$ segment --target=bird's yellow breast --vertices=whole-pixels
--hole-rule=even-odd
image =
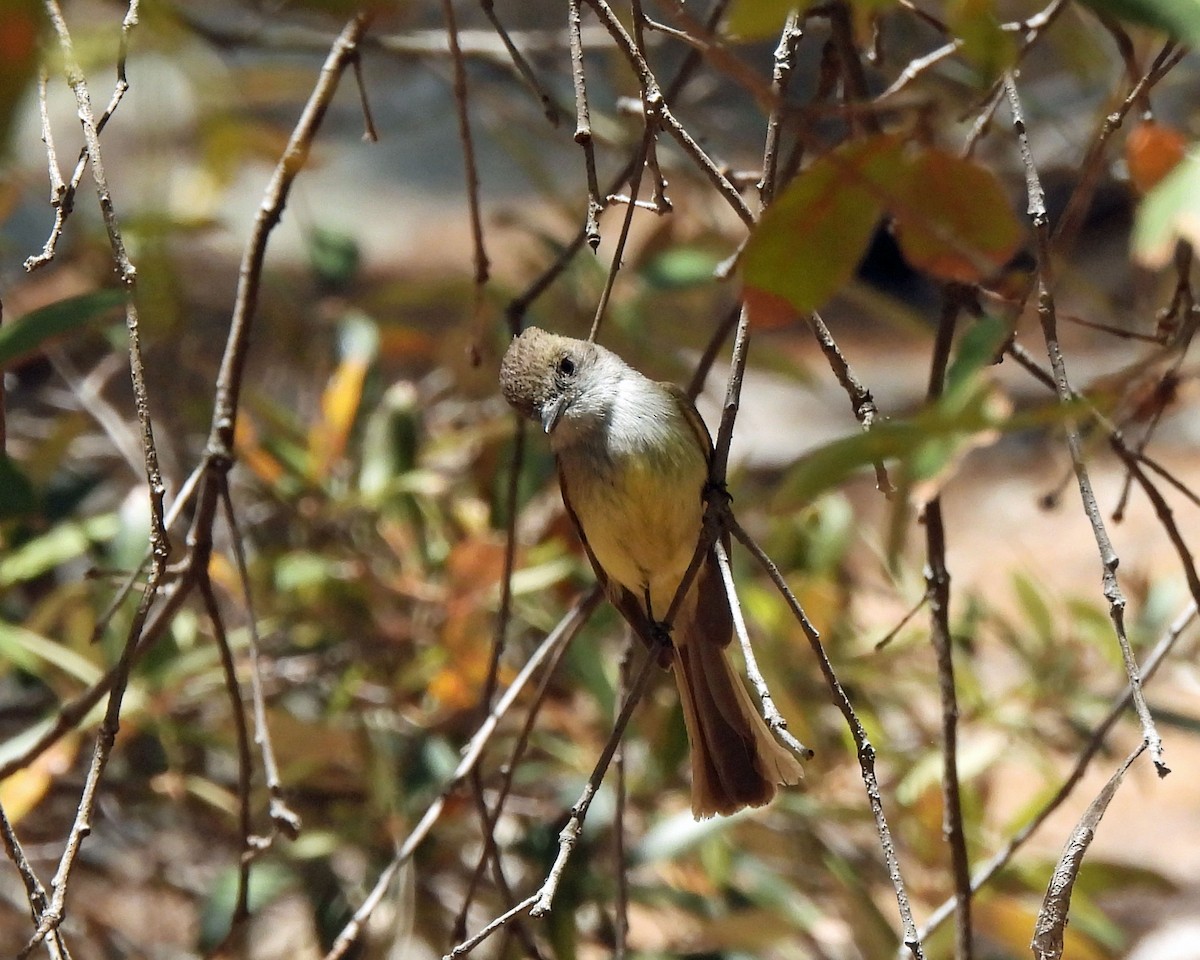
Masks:
[[[696,548],[702,520],[702,491],[708,470],[702,451],[696,446],[694,451],[672,458],[629,456],[603,466],[565,461],[563,465],[569,499],[595,558],[610,578],[628,589],[640,600],[649,595],[655,617],[663,617]]]

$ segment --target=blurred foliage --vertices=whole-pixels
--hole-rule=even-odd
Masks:
[[[275,843],[251,869],[254,956],[315,955],[330,945],[394,851],[441,791],[480,721],[504,574],[514,419],[495,392],[494,365],[508,338],[503,312],[558,255],[580,220],[581,192],[571,131],[545,129],[513,78],[486,58],[470,65],[477,129],[485,128],[484,183],[526,177],[488,221],[496,270],[479,303],[472,298],[470,252],[459,199],[430,185],[459,154],[432,134],[414,178],[426,221],[389,220],[388,197],[367,196],[370,217],[354,223],[347,192],[296,197],[285,222],[299,231],[300,252],[267,259],[231,479],[240,532],[220,525],[211,570],[247,695],[250,613],[230,543],[243,539],[271,735],[286,796],[305,821],[299,840]],[[733,471],[737,515],[777,563],[821,634],[879,756],[881,788],[913,900],[924,917],[952,892],[943,826],[938,685],[923,615],[893,629],[926,589],[913,508],[932,493],[975,482],[972,456],[1036,445],[1041,456],[1082,411],[1018,395],[994,364],[1009,338],[1032,324],[1011,305],[1024,280],[1021,170],[992,151],[961,159],[962,118],[1016,55],[1009,4],[947,3],[947,27],[962,48],[881,134],[848,139],[842,125],[814,113],[805,167],[763,218],[739,260],[758,330],[752,372],[801,392],[828,374],[794,317],[819,305],[859,351],[927,361],[931,289],[987,281],[996,300],[963,325],[942,398],[889,412],[869,433],[854,426]],[[54,268],[21,278],[15,265],[40,247],[50,220],[37,145],[34,42],[41,7],[21,2],[0,16],[0,148],[24,158],[0,179],[7,448],[0,469],[0,764],[18,756],[117,661],[135,601],[109,608],[118,587],[144,561],[149,515],[105,239],[82,188]],[[619,874],[627,881],[631,943],[640,957],[888,958],[897,948],[896,910],[849,734],[786,604],[744,552],[734,552],[735,573],[762,671],[792,732],[816,752],[804,785],[759,812],[697,823],[689,815],[686,736],[672,683],[658,675],[625,740],[625,865],[615,862],[615,789],[610,775],[592,810],[549,919],[524,925],[549,957],[591,957],[612,950]],[[320,50],[347,4],[228,5],[250,37],[160,0],[144,3],[129,57],[131,80],[162,92],[162,107],[126,102],[106,133],[137,202],[117,200],[138,270],[152,405],[171,498],[202,455],[246,223],[319,67]],[[240,849],[236,727],[211,623],[190,603],[137,663],[72,910],[90,932],[75,957],[201,953],[222,944],[235,901]],[[1124,681],[1103,597],[997,565],[984,587],[955,588],[951,613],[963,730],[960,758],[969,851],[981,863],[1040,809]],[[740,243],[694,170],[666,145],[661,151],[677,213],[634,231],[606,320],[604,340],[650,374],[682,382],[736,294],[713,277]],[[495,835],[507,883],[521,896],[545,877],[563,824],[609,734],[619,700],[623,629],[612,609],[599,609],[549,680]],[[530,430],[516,492],[518,540],[501,688],[591,581],[560,504],[547,444]],[[474,796],[459,788],[370,923],[364,955],[441,956],[484,846]],[[101,707],[0,785],[0,802],[44,874],[72,819]],[[1160,265],[1194,232],[1195,163],[1175,136],[1145,136],[1127,162],[1140,192],[1135,251]],[[1166,871],[1090,857],[1076,889],[1067,949],[1074,959],[1120,957],[1134,935],[1113,916],[1112,893],[1171,891]],[[1051,863],[1042,847],[1005,867],[974,906],[981,957],[1024,957]],[[1026,71],[1052,88],[1113,89],[1120,66],[1091,15],[1070,7]],[[373,79],[374,46],[364,51],[366,96],[396,122],[383,137],[416,138],[452,112],[441,58]],[[680,108],[730,158],[756,164],[761,135],[752,97],[710,68]],[[525,319],[572,333],[583,329],[605,285],[608,250],[574,257]],[[642,135],[609,101],[635,89],[617,55],[594,53],[602,167]],[[117,7],[67,5],[98,103],[118,47]],[[1127,625],[1140,652],[1165,629],[1181,593],[1163,577],[1136,590]],[[929,46],[895,3],[864,0],[851,8],[862,39],[878,14],[897,65]],[[1123,300],[1132,284],[1065,263],[1067,284],[1129,326],[1154,309]],[[531,689],[496,729],[481,769],[483,796],[493,802],[534,700]],[[313,157],[316,170],[352,149],[362,123],[349,76]],[[796,3],[734,2],[725,33],[742,39],[771,36]],[[380,5],[378,32],[406,35],[437,21],[433,4]],[[16,953],[30,930],[18,897],[0,910],[0,943]],[[485,870],[467,933],[508,906]],[[375,221],[422,240],[389,259],[369,244]],[[570,79],[558,50],[536,63],[569,104]],[[881,237],[897,249],[891,285],[870,282]],[[558,29],[561,10],[534,4],[503,15]],[[886,463],[901,493],[889,504],[870,487],[874,462]],[[803,82],[820,88],[821,43],[804,47]],[[1029,124],[1059,123],[1057,94],[1043,93]],[[1100,11],[1137,20],[1145,4],[1095,1]],[[255,830],[265,830],[266,789],[255,765]],[[1079,96],[1068,108],[1097,121],[1110,107]],[[930,960],[953,955],[946,927],[928,941]],[[523,956],[518,937],[489,945],[487,956]],[[999,551],[963,526],[966,554]],[[59,160],[72,163],[79,143],[61,126]],[[190,514],[172,529],[178,559]],[[1096,391],[1089,399],[1109,411],[1121,400]],[[1012,496],[1036,498],[1040,473]],[[1178,83],[1195,91],[1195,63]],[[620,217],[604,217],[606,246]]]

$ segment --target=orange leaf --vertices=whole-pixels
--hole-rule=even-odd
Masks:
[[[239,459],[256,477],[273,487],[284,475],[284,467],[277,458],[259,443],[257,431],[253,424],[245,415],[237,420],[235,431],[235,448]]]
[[[895,218],[894,229],[899,246],[911,265],[940,279],[968,283],[980,281],[997,273],[1016,254],[1023,237],[1023,229],[1012,209],[1002,185],[992,172],[969,160],[938,149],[925,149],[911,157],[899,182],[894,185],[890,206]]]
[[[1186,151],[1187,139],[1173,127],[1150,120],[1137,124],[1126,138],[1125,155],[1131,181],[1139,194],[1145,194],[1169,174],[1183,158]]]

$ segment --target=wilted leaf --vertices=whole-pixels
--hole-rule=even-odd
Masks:
[[[13,361],[34,352],[47,342],[85,328],[95,322],[108,319],[111,310],[124,302],[124,293],[118,289],[105,289],[67,298],[30,312],[10,324],[0,325],[0,369],[11,365]]]
[[[1136,124],[1126,138],[1125,157],[1132,183],[1140,194],[1146,194],[1165,178],[1183,159],[1186,153],[1187,141],[1183,134],[1173,127],[1151,120]]]
[[[1101,13],[1120,19],[1156,28],[1179,40],[1192,45],[1200,43],[1200,0],[1119,0],[1082,0],[1086,4]]]
[[[973,162],[938,149],[925,149],[913,155],[905,166],[905,182],[894,186],[894,229],[899,246],[911,265],[940,279],[970,283],[992,276],[1012,258],[1022,241],[1023,230],[997,177],[990,171]]]
[[[847,143],[812,163],[768,208],[748,241],[741,263],[745,285],[751,290],[783,297],[802,313],[817,309],[849,280],[861,260],[890,195],[888,184],[898,179],[904,166],[902,142],[894,136],[880,136]]]
[[[1173,171],[1146,195],[1137,212],[1133,233],[1133,252],[1135,260],[1143,266],[1158,269],[1170,263],[1178,240],[1185,240],[1200,246],[1200,155],[1191,151],[1180,161]]]

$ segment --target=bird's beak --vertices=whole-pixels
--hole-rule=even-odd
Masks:
[[[566,397],[561,394],[549,401],[542,407],[541,421],[545,434],[550,435],[557,425],[566,407]]]

